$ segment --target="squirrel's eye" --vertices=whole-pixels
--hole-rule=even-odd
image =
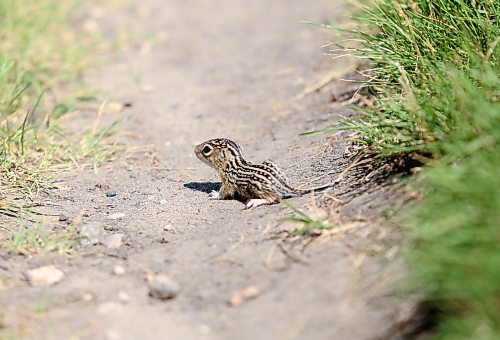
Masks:
[[[202,152],[204,155],[208,155],[212,150],[212,149],[209,145],[205,145],[203,149],[202,148]]]

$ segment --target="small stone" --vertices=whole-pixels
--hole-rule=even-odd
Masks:
[[[155,88],[154,87],[152,84],[143,84],[140,88],[143,92],[148,93],[154,91]]]
[[[202,324],[198,326],[198,331],[203,335],[207,335],[211,333],[211,331],[210,327],[204,324]]]
[[[117,233],[109,236],[105,239],[104,244],[108,249],[116,249],[120,247],[122,243],[122,240],[124,235],[119,233]]]
[[[90,293],[84,293],[82,296],[82,301],[88,302],[93,300],[94,298],[94,296]]]
[[[164,226],[163,230],[166,231],[173,231],[174,229],[172,225],[170,224],[168,224]]]
[[[166,299],[171,299],[177,296],[179,292],[180,288],[179,284],[175,281],[164,275],[160,274],[152,278],[152,280],[148,283],[149,289],[149,294],[151,297],[163,300]]]
[[[161,199],[159,203],[162,205],[164,205],[168,202],[166,200],[162,199],[162,201]]]
[[[119,331],[118,331],[114,329],[107,329],[105,333],[105,340],[118,340],[123,339],[123,338]]]
[[[63,279],[64,275],[62,271],[51,265],[45,266],[33,269],[27,271],[27,277],[29,281],[32,286],[49,286],[55,284]]]
[[[109,190],[106,192],[106,196],[109,197],[115,197],[117,194],[115,191]]]
[[[69,220],[69,217],[63,214],[60,214],[58,220],[61,222],[65,222]]]
[[[125,274],[126,271],[124,267],[119,265],[118,265],[113,268],[113,274],[118,275],[116,276],[121,276]]]
[[[101,242],[103,238],[104,234],[104,228],[102,224],[98,222],[92,222],[81,225],[79,228],[80,237],[80,243],[82,246],[95,245]]]
[[[129,295],[125,292],[124,291],[120,291],[118,294],[118,297],[120,301],[124,302],[128,302],[130,299]]]
[[[121,219],[125,217],[126,216],[125,213],[116,213],[109,215],[108,218],[114,220]]]
[[[245,288],[234,293],[228,301],[229,306],[237,306],[251,299],[255,298],[259,295],[259,291],[258,287],[254,286],[249,286]]]

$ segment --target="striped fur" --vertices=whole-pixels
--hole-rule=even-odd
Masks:
[[[222,184],[221,188],[215,198],[223,199],[232,196],[237,195],[245,199],[264,199],[271,203],[275,203],[284,198],[301,195],[315,191],[325,189],[331,186],[331,184],[320,187],[303,190],[296,189],[290,186],[284,172],[275,164],[271,161],[266,161],[261,164],[255,164],[248,161],[243,158],[241,147],[233,141],[223,138],[218,138],[207,141],[196,146],[194,152],[201,161],[215,169],[221,178]]]

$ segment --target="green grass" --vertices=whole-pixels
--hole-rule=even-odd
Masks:
[[[353,42],[343,46],[349,53],[365,60],[372,71],[368,73],[366,85],[375,99],[376,108],[365,110],[360,117],[343,121],[341,125],[325,130],[351,129],[361,133],[360,141],[381,157],[411,154],[425,163],[426,167],[415,183],[415,189],[423,194],[423,199],[411,206],[405,218],[411,245],[407,252],[410,287],[422,294],[424,299],[440,311],[437,328],[432,331],[436,338],[451,339],[495,339],[500,338],[500,203],[500,102],[499,66],[500,48],[499,1],[381,0],[377,1],[363,1],[363,13],[357,14],[358,28],[350,33]]]
[[[350,32],[353,36],[354,45],[343,44],[343,51],[372,63],[370,73],[366,85],[376,97],[377,110],[370,110],[358,120],[343,120],[343,128],[351,128],[363,133],[363,142],[369,145],[383,156],[413,152],[426,153],[439,153],[446,142],[447,133],[456,122],[446,109],[438,108],[435,112],[427,111],[420,107],[427,99],[439,96],[440,88],[435,86],[437,78],[449,69],[457,69],[467,76],[471,76],[471,69],[497,65],[498,59],[499,28],[497,19],[500,11],[497,1],[481,1],[475,9],[466,1],[391,1],[387,0],[371,1],[366,0],[363,15],[356,18],[358,22],[357,30]]]
[[[500,189],[500,179],[497,175],[500,164],[500,158],[497,151],[479,152],[468,159],[451,167],[442,165],[427,170],[421,184],[428,193],[411,218],[411,236],[415,246],[407,253],[412,272],[410,276],[413,287],[425,294],[425,298],[435,307],[442,311],[439,328],[437,334],[439,338],[452,339],[498,339],[500,335],[500,270],[500,233],[499,228],[500,214],[499,210],[500,200],[498,193]]]
[[[0,228],[13,233],[17,222],[9,217],[35,219],[36,207],[42,204],[38,195],[52,187],[52,177],[63,171],[87,167],[95,168],[113,156],[119,149],[118,144],[110,139],[117,119],[103,127],[101,120],[105,107],[88,101],[96,99],[78,84],[83,69],[91,63],[90,50],[96,39],[74,29],[72,21],[83,3],[79,0],[0,0]],[[68,133],[66,126],[69,120],[79,118],[79,110],[85,102],[86,107],[95,106],[95,121],[75,133]],[[66,119],[66,125],[61,123],[62,119]]]
[[[69,254],[76,242],[77,236],[76,228],[72,227],[68,229],[63,229],[57,232],[50,231],[43,223],[38,223],[35,228],[30,224],[18,229],[10,241],[6,243],[6,249],[13,253],[25,255],[38,254],[42,254],[50,252],[57,252],[60,254]]]
[[[79,2],[75,0],[61,2],[54,0],[0,0],[0,35],[2,42],[0,46],[0,82],[2,89],[0,96],[0,112],[4,117],[12,114],[24,116],[29,106],[33,105],[37,97],[46,89],[50,92],[56,90],[58,86],[75,78],[85,65],[85,58],[86,52],[80,41],[81,37],[70,26],[71,13],[75,10]],[[47,96],[43,100],[55,102]]]

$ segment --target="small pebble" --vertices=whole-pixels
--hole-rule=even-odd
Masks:
[[[139,88],[143,91],[141,92],[149,93],[153,91],[154,91],[154,86],[151,84],[144,84]]]
[[[254,286],[249,286],[245,288],[234,293],[228,301],[229,306],[237,306],[247,301],[255,298],[259,295],[259,291],[258,287]]]
[[[104,228],[102,224],[98,222],[91,222],[81,225],[79,228],[79,233],[81,237],[79,243],[84,246],[99,244],[102,240],[104,235]]]
[[[119,248],[122,244],[122,240],[124,235],[119,233],[115,233],[117,234],[113,234],[107,237],[104,242],[105,246],[109,249],[115,249]]]
[[[126,216],[125,213],[116,213],[109,215],[108,218],[114,220],[121,219],[125,217]]]
[[[123,339],[123,338],[120,332],[114,329],[109,329],[107,330],[106,330],[104,339],[107,340],[118,340]]]
[[[212,332],[211,331],[210,327],[204,324],[202,324],[198,326],[198,331],[203,335],[207,335]]]
[[[119,265],[118,265],[113,268],[113,274],[118,275],[116,276],[121,276],[125,274],[126,271],[124,267]]]
[[[115,191],[109,190],[106,192],[106,196],[109,197],[115,197],[117,194]]]
[[[175,281],[164,275],[160,274],[152,278],[152,280],[148,283],[149,293],[151,297],[163,300],[166,299],[171,299],[177,296],[179,292],[180,288],[179,284]]]
[[[69,220],[69,217],[63,214],[61,214],[60,213],[59,218],[58,220],[61,222],[64,222]]]
[[[94,298],[92,294],[90,293],[86,293],[82,295],[82,301],[88,302],[93,300]]]
[[[161,199],[159,203],[162,205],[165,205],[167,202],[168,201],[162,199],[162,201]]]
[[[55,267],[51,265],[47,266],[43,266],[35,269],[28,270],[26,274],[29,281],[32,286],[48,286],[53,285],[57,283],[63,279],[64,275],[62,271]]]
[[[130,299],[129,295],[125,292],[124,291],[120,291],[118,294],[118,297],[120,301],[124,302],[128,302]]]

